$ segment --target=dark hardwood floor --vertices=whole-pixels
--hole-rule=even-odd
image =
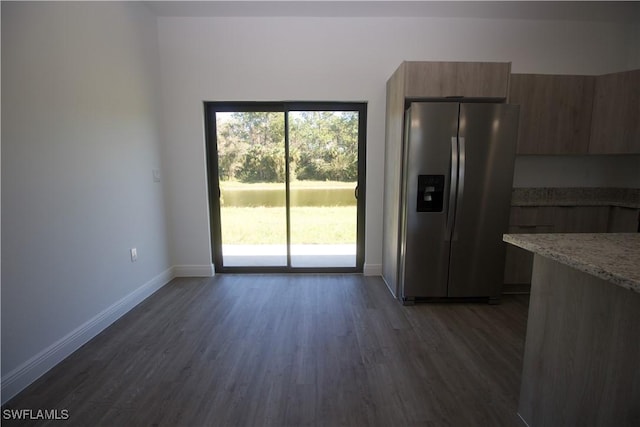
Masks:
[[[351,275],[219,275],[210,279],[175,279],[7,403],[2,409],[68,409],[69,420],[29,423],[3,420],[2,425],[157,426],[522,426],[516,413],[519,390],[528,301],[528,296],[505,296],[499,306],[476,303],[438,303],[405,307],[393,299],[380,278]]]

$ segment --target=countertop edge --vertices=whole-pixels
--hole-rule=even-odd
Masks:
[[[594,206],[615,207],[636,209],[640,209],[640,188],[598,187],[515,187],[512,189],[511,202],[511,206],[515,207],[548,206]]]
[[[503,234],[503,241],[533,253],[558,262],[614,284],[640,294],[640,282],[604,269],[584,261],[576,257],[569,256],[551,248],[537,244],[533,242],[521,239],[516,234]]]
[[[605,201],[595,201],[573,200],[565,200],[559,201],[555,200],[551,201],[545,200],[546,201],[535,200],[533,201],[511,201],[511,207],[613,207],[633,209],[640,209],[640,204],[629,202]]]

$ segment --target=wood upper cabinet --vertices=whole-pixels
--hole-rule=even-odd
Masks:
[[[595,81],[595,76],[567,75],[519,74],[512,74],[509,103],[520,105],[520,115],[517,154],[588,154]]]
[[[588,153],[598,154],[640,153],[640,70],[634,70],[598,76],[596,80],[595,95],[591,128],[591,139]]]
[[[454,96],[507,99],[510,73],[511,63],[492,62],[404,62],[405,81],[404,92],[405,97],[410,98],[450,97]]]

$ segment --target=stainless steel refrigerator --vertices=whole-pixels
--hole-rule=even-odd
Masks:
[[[519,106],[493,103],[413,102],[406,112],[400,199],[398,272],[399,296],[404,303],[411,303],[422,298],[465,298],[486,297],[495,302],[500,296],[503,279],[505,248],[502,238],[508,227],[516,145]]]

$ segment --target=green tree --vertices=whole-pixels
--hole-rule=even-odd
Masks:
[[[284,180],[284,118],[282,113],[272,112],[238,112],[229,114],[219,113],[217,123],[217,138],[219,165],[219,176],[223,179],[238,179],[245,182],[271,182]]]
[[[357,180],[358,128],[358,113],[345,111],[299,111],[289,113],[290,131],[289,163],[291,179],[312,180],[334,180],[350,182]],[[237,179],[243,182],[283,182],[285,178],[284,125],[284,114],[276,112],[240,112],[238,113],[218,113],[217,130],[217,138],[220,178],[230,180]]]
[[[358,114],[354,112],[308,111],[306,112],[297,112],[290,116],[291,127],[290,134],[291,145],[295,150],[299,157],[297,161],[297,175],[299,179],[322,180],[355,181],[357,177],[358,127]]]

